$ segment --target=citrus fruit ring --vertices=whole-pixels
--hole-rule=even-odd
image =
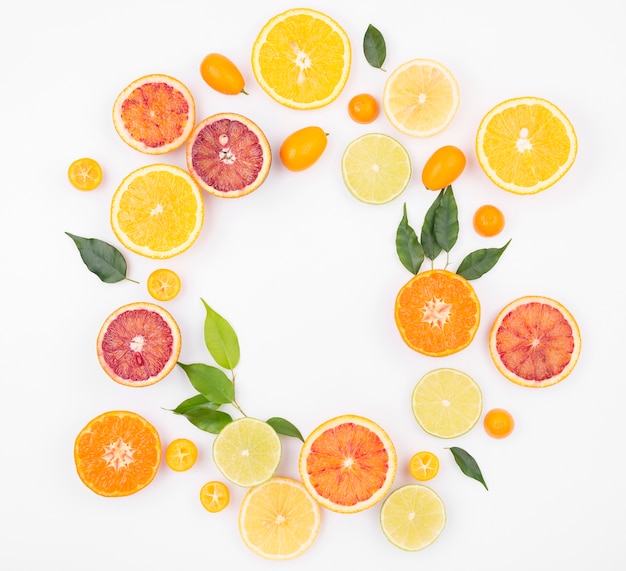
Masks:
[[[489,340],[490,355],[496,367],[508,380],[525,387],[538,388],[550,386],[560,382],[569,375],[577,363],[581,349],[581,337],[579,327],[573,316],[561,303],[543,296],[525,296],[512,301],[503,308],[496,317],[490,331]]]
[[[157,305],[146,302],[136,302],[122,306],[109,315],[102,326],[97,339],[97,357],[104,371],[117,383],[131,387],[142,387],[154,384],[163,379],[176,365],[181,350],[181,335],[178,325],[169,312]]]
[[[102,181],[102,169],[99,163],[94,159],[86,157],[75,160],[71,163],[68,169],[68,178],[71,184],[76,188],[83,191],[88,191],[93,190],[99,186]]]

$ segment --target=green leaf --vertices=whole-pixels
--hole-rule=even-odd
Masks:
[[[425,256],[432,260],[433,260],[441,253],[441,247],[436,240],[435,231],[435,216],[443,197],[444,190],[440,191],[430,207],[425,216],[421,232],[421,243]]]
[[[502,254],[509,245],[511,240],[509,240],[502,248],[487,248],[477,250],[467,255],[462,261],[458,268],[456,273],[468,280],[477,279],[493,268],[500,258]]]
[[[413,274],[417,274],[424,260],[424,251],[413,228],[408,223],[407,211],[405,202],[403,216],[396,233],[396,250],[402,264]]]
[[[113,246],[101,240],[94,238],[86,238],[65,232],[74,242],[79,251],[81,258],[89,270],[100,278],[100,280],[106,283],[115,283],[127,279],[134,281],[126,277],[127,267],[126,261],[122,253]]]
[[[233,421],[232,417],[227,413],[201,405],[200,406],[192,407],[186,410],[182,415],[186,417],[193,425],[202,430],[214,434],[218,434],[224,426]]]
[[[488,490],[488,488],[484,480],[480,469],[475,459],[467,452],[461,448],[457,447],[450,447],[449,449],[452,453],[455,460],[460,469],[465,475],[478,481]]]
[[[371,66],[385,71],[382,67],[386,58],[386,44],[383,36],[379,30],[370,24],[365,33],[363,43],[363,50],[366,59]]]
[[[234,400],[234,384],[221,369],[201,363],[185,364],[178,362],[178,364],[185,372],[194,388],[209,401],[219,404],[230,403]]]
[[[216,410],[220,404],[209,401],[203,394],[198,394],[183,401],[174,409],[170,411],[176,414],[184,414],[189,410],[193,408],[200,407],[204,407],[210,409]]]
[[[284,418],[276,417],[272,417],[266,421],[277,433],[286,436],[294,437],[304,441],[303,437],[299,430],[291,423]]]
[[[434,214],[434,233],[437,244],[446,252],[450,252],[457,240],[459,231],[458,214],[458,209],[451,185],[442,191],[440,202]]]
[[[240,349],[237,335],[227,320],[216,312],[202,299],[204,305],[206,310],[206,317],[204,327],[205,344],[209,352],[218,364],[222,367],[232,371],[238,364],[240,357]]]

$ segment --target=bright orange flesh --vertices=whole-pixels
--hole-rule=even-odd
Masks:
[[[91,420],[81,431],[76,438],[74,448],[74,457],[78,475],[85,485],[97,494],[108,497],[125,496],[135,493],[147,486],[155,477],[159,467],[161,458],[161,444],[158,432],[147,420],[135,413],[127,411],[109,411]]]

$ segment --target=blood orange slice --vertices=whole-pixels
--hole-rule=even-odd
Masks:
[[[552,299],[540,296],[525,296],[513,301],[504,307],[497,316],[491,328],[489,339],[490,354],[498,370],[509,380],[523,386],[536,388],[554,385],[568,376],[576,365],[581,349],[581,339],[579,327],[571,313],[560,303]]]
[[[267,176],[271,163],[271,148],[263,131],[251,120],[241,115],[233,113],[220,113],[203,119],[194,129],[187,144],[186,155],[188,170],[199,186],[211,194],[219,197],[234,198],[246,195],[258,188]]]
[[[99,361],[105,372],[115,381],[123,385],[135,387],[142,387],[154,384],[164,378],[175,366],[181,350],[181,337],[179,328],[171,314],[156,304],[144,302],[136,302],[121,307],[112,313],[104,322],[97,339],[97,353]]]
[[[189,136],[195,123],[195,105],[191,92],[182,82],[170,76],[159,74],[152,74],[137,79],[127,86],[117,97],[113,107],[113,121],[116,130],[124,142],[138,151],[152,155],[163,154],[178,148],[183,145]]]
[[[354,513],[370,508],[382,499],[392,486],[397,469],[397,458],[394,445],[385,431],[378,425],[369,419],[353,415],[343,415],[324,422],[309,435],[302,448],[299,460],[299,470],[302,482],[314,498],[324,507],[332,511],[342,513]]]

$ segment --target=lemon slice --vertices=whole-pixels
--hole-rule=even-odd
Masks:
[[[348,189],[357,199],[370,204],[384,204],[398,197],[407,187],[411,177],[412,169],[410,157],[404,146],[395,139],[387,135],[378,133],[368,133],[352,141],[345,150],[342,159],[342,172],[344,181]]]
[[[281,457],[281,443],[278,435],[272,427],[267,423],[257,419],[246,417],[235,420],[224,427],[215,438],[213,445],[213,457],[215,464],[222,474],[231,482],[242,487],[251,487],[264,482],[273,476],[279,464]]]

